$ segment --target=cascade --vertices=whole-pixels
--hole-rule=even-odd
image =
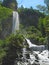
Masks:
[[[18,62],[18,65],[49,65],[49,58],[48,58],[48,53],[49,51],[47,49],[45,49],[45,46],[42,45],[40,46],[40,45],[39,46],[31,43],[31,41],[29,39],[26,39],[27,42],[29,46],[30,49],[29,51],[31,51],[31,52],[28,53],[30,58],[29,59],[26,57],[26,55],[28,51],[27,51],[27,48],[23,48],[23,57],[26,61],[23,61],[23,58],[22,61]],[[36,51],[32,50],[33,47],[37,49],[40,49],[40,50],[38,50],[38,51],[36,50]],[[41,48],[44,48],[44,50],[40,51],[41,50]],[[22,44],[25,45],[25,43]],[[32,50],[32,51],[31,50]]]
[[[23,58],[25,62],[26,60],[26,54],[25,56],[26,52],[26,48],[24,46],[23,51]],[[23,47],[25,44],[25,42],[23,42]]]
[[[22,59],[22,61],[15,62],[17,63],[17,65],[49,65],[49,58],[48,58],[48,53],[49,53],[49,51],[47,49],[46,50],[44,45],[36,45],[31,43],[31,41],[29,39],[25,38],[26,41],[26,40],[29,46],[29,48],[30,50],[29,50],[31,52],[27,53],[28,51],[26,50],[27,48],[24,47],[22,53],[23,52],[22,55],[23,55],[23,58],[21,58]],[[12,25],[12,33],[16,34],[16,30],[19,30],[19,15],[18,12],[15,11],[13,11],[13,25]],[[28,59],[28,58],[26,58],[26,55],[28,54],[30,58]],[[24,43],[23,44],[24,45]],[[23,61],[23,60],[25,60]],[[15,65],[16,65],[16,64]]]
[[[29,46],[29,48],[34,46],[35,48],[37,45],[31,43],[30,40],[25,38]]]
[[[27,42],[29,46],[29,48],[32,48],[32,50],[41,51],[45,50],[45,46],[43,45],[36,45],[31,43],[29,39],[26,39]]]
[[[17,29],[18,31],[19,29],[19,16],[18,12],[14,11],[13,12],[13,22],[12,29],[12,33],[14,33],[15,35]]]

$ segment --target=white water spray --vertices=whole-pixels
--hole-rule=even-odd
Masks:
[[[49,65],[49,58],[48,58],[48,53],[49,51],[48,50],[42,50],[42,52],[40,51],[43,48],[45,49],[45,47],[43,45],[39,45],[40,46],[31,43],[31,41],[29,39],[26,39],[27,42],[29,46],[30,50],[29,50],[30,52],[28,53],[27,48],[23,48],[23,57],[24,59],[22,59],[22,61],[19,62],[18,60],[18,65],[22,64],[21,65]],[[33,49],[33,47],[37,49],[40,49],[39,51],[34,51],[34,50],[32,50]],[[26,54],[29,54],[29,56],[30,58],[28,58],[26,57]],[[25,45],[25,43],[22,44]],[[23,60],[26,60],[23,62]],[[41,48],[41,49],[40,48]]]
[[[32,65],[35,62],[36,58],[35,56],[34,53],[38,55],[38,58],[39,58],[39,63],[40,65],[49,65],[48,50],[44,50],[43,52],[40,52],[40,51],[37,52],[37,51],[32,51],[33,53],[31,54],[31,52],[29,54],[30,55],[30,59],[28,59],[28,62],[26,63],[26,61],[21,63],[19,61],[17,65],[28,65],[27,63],[31,63],[29,65]],[[13,27],[12,27],[12,33],[16,34],[16,30],[19,30],[19,15],[18,12],[15,11],[13,11]],[[29,46],[29,48],[31,48],[31,50],[32,50],[33,46],[34,48],[39,49],[42,48],[45,49],[43,45],[42,46],[39,46],[31,43],[29,39],[26,39],[27,42]],[[26,60],[27,60],[26,56],[25,55],[26,54],[26,49],[25,48],[23,48],[23,58]],[[32,48],[31,47],[32,47]]]
[[[29,46],[29,48],[33,48],[32,49],[37,51],[41,51],[45,50],[45,45],[36,45],[31,43],[29,39],[26,39],[27,42]]]
[[[42,52],[40,52],[40,50],[43,48],[44,49],[46,48],[42,45],[38,45],[40,46],[32,44],[29,39],[26,39],[27,42],[30,48],[32,47],[36,47],[34,48],[39,49],[39,51],[35,51],[34,50],[32,56],[33,54],[37,54],[37,55],[39,59],[38,60],[40,65],[49,65],[49,60],[48,55],[49,51],[48,50],[42,50]],[[30,58],[32,58],[31,56]],[[40,48],[41,48],[41,49],[40,49]]]
[[[26,39],[27,42],[29,46],[29,48],[34,46],[35,48],[37,45],[31,43],[29,39]]]

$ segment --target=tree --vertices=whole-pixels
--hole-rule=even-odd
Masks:
[[[46,35],[46,33],[44,23],[43,18],[40,18],[39,21],[38,27],[41,32],[43,37],[47,36]]]
[[[43,34],[46,33],[45,37],[46,36],[47,37],[48,47],[48,51],[49,49],[49,16],[44,17],[46,18],[41,18],[39,22],[40,23],[39,26],[41,27],[39,27],[43,33]],[[42,24],[41,25],[41,23],[42,23]],[[45,31],[45,32],[44,33],[44,31]]]
[[[49,0],[44,0],[44,2],[47,6],[49,11]]]
[[[41,12],[43,12],[45,14],[49,14],[48,8],[46,6],[38,5],[37,4],[37,9]]]
[[[37,5],[37,9],[39,9],[41,11],[45,11],[46,9],[46,7],[45,6]]]
[[[0,5],[2,5],[2,0],[0,0]]]
[[[6,28],[10,28],[8,27],[12,25],[10,24],[6,24],[9,23],[9,19],[12,15],[12,11],[13,12],[11,9],[4,7],[3,8],[0,4],[0,38],[4,39],[3,38],[4,34],[2,34],[5,29],[7,32]],[[11,19],[10,22],[11,24]],[[8,20],[8,21],[7,22],[7,20]],[[5,24],[5,22],[6,22],[6,23]]]
[[[49,49],[49,16],[48,16],[44,18],[44,22],[46,31],[47,36],[48,46],[48,51]]]
[[[5,40],[7,45],[8,49],[6,47],[6,51],[7,51],[5,56],[3,57],[2,61],[2,65],[14,65],[14,63],[17,57],[18,60],[20,55],[21,57],[23,45],[24,39],[23,35],[18,32],[17,31],[16,35],[12,35]],[[19,55],[19,56],[18,57],[18,55]],[[17,64],[16,63],[16,65],[17,65]]]
[[[2,5],[8,8],[10,8],[14,10],[17,9],[17,1],[15,0],[3,0],[3,1]]]

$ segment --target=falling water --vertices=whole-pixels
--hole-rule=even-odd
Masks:
[[[28,51],[27,52],[26,48],[23,48],[23,56],[22,61],[18,61],[17,64],[18,65],[33,65],[31,64],[35,65],[36,64],[37,65],[49,65],[48,50],[45,50],[45,46],[43,45],[39,46],[31,43],[29,39],[26,39],[27,42],[29,46],[31,52],[30,52],[28,53],[30,57],[29,59],[25,57],[27,56],[26,55]],[[13,20],[12,33],[16,34],[16,30],[19,30],[19,16],[18,12],[14,11],[13,12]],[[35,51],[31,49],[39,49]],[[42,50],[42,52],[39,51]],[[25,61],[23,62],[24,59]],[[32,50],[33,51],[31,51],[31,50]],[[27,60],[28,61],[26,61],[26,60]],[[37,61],[38,61],[38,62],[37,63]],[[34,64],[34,63],[35,63],[35,64]]]
[[[25,62],[26,56],[25,57],[26,49],[24,46],[23,50],[23,58]],[[23,41],[23,47],[25,44]]]
[[[13,33],[15,34],[17,29],[18,31],[19,29],[19,16],[18,12],[14,11],[13,12],[13,21],[12,32]]]
[[[39,45],[40,46],[30,43],[32,42],[28,39],[26,39],[27,43],[28,43],[29,47],[30,50],[27,50],[26,46],[25,48],[25,43],[23,43],[24,47],[22,50],[22,56],[21,60],[17,61],[17,64],[14,65],[49,65],[49,60],[48,55],[49,51],[46,49],[45,49],[45,48],[42,44],[41,46]],[[40,50],[38,50],[38,51],[32,50],[33,47]],[[40,51],[42,48],[44,48],[45,50]],[[28,56],[29,54],[29,58]],[[40,49],[40,48],[41,48],[41,49]]]
[[[30,48],[32,49],[34,47],[34,48],[39,49],[38,51],[35,51],[34,50],[32,51],[33,53],[30,57],[33,60],[32,55],[33,55],[33,57],[35,56],[36,59],[34,60],[35,63],[35,60],[38,60],[37,64],[36,65],[38,65],[39,62],[39,65],[49,65],[49,58],[48,58],[48,53],[49,53],[49,51],[46,49],[46,50],[43,50],[44,49],[46,48],[42,45],[40,46],[32,44],[29,39],[26,39],[27,42]],[[42,49],[42,52],[39,51]],[[33,62],[32,60],[31,62]],[[31,48],[31,47],[33,47]],[[42,49],[42,48],[44,48]]]
[[[29,39],[26,39],[27,42],[29,46],[29,48],[32,48],[32,50],[37,51],[42,51],[46,49],[45,46],[46,45],[36,45],[31,43]]]
[[[30,40],[25,38],[29,46],[29,48],[34,46],[35,48],[37,45],[31,43]]]

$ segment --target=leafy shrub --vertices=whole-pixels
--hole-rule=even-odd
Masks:
[[[6,19],[10,16],[12,15],[12,10],[8,8],[4,7],[3,8],[0,4],[0,21]]]

